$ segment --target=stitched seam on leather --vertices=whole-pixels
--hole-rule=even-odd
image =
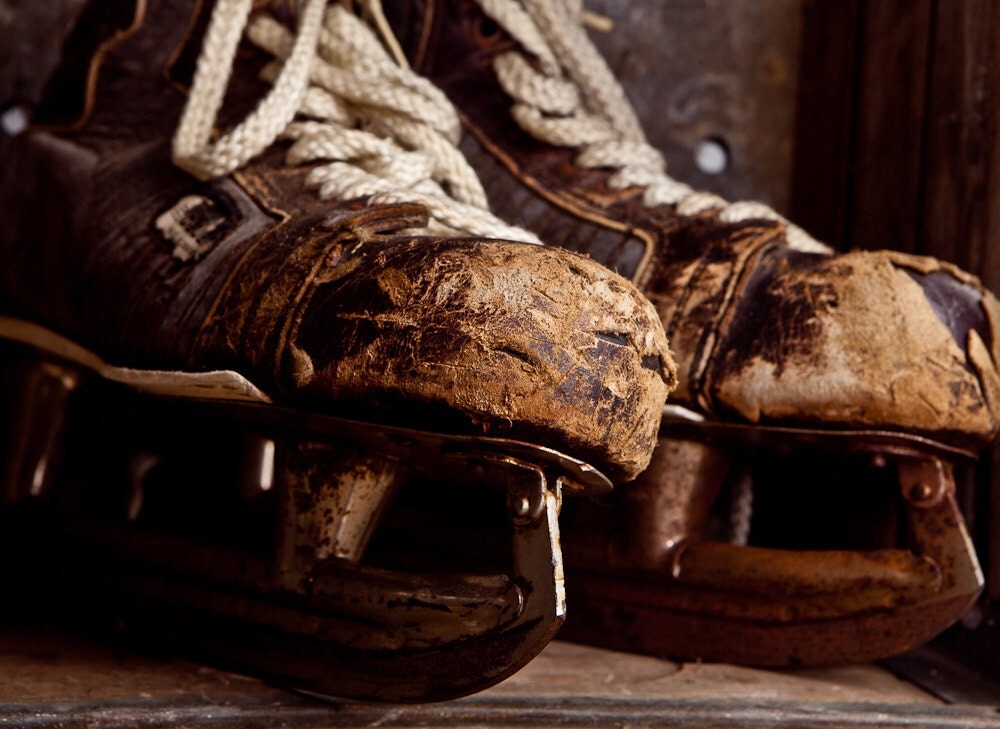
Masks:
[[[212,326],[217,313],[225,300],[229,297],[234,281],[247,262],[252,259],[258,250],[284,227],[290,219],[290,215],[284,211],[266,203],[267,196],[257,184],[255,178],[239,171],[231,175],[231,179],[242,188],[251,199],[260,207],[278,218],[274,227],[266,234],[258,237],[256,241],[249,245],[227,275],[218,293],[207,311],[194,339],[194,352],[201,350],[204,345],[203,340],[208,334],[207,330]],[[245,330],[240,336],[241,344],[245,336]]]
[[[295,295],[290,298],[286,313],[280,324],[274,350],[273,363],[274,380],[280,387],[282,383],[281,376],[281,366],[286,354],[289,342],[295,339],[302,321],[302,315],[317,290],[317,285],[321,270],[327,266],[327,251],[323,250],[321,255],[315,255],[313,264],[308,273],[298,284],[295,289]],[[327,244],[335,242],[335,237],[331,235],[325,242]]]
[[[412,66],[416,69],[422,68],[426,59],[432,36],[433,26],[435,19],[435,7],[433,2],[428,2],[425,6],[419,38],[414,60]]]
[[[732,271],[728,279],[725,291],[714,326],[707,329],[699,343],[697,352],[690,370],[689,389],[694,392],[701,406],[708,412],[713,412],[709,391],[709,363],[714,361],[715,349],[722,336],[731,324],[736,308],[736,302],[742,300],[742,296],[738,295],[745,287],[747,281],[762,257],[766,252],[783,244],[785,225],[775,224],[769,234],[763,234],[758,242],[748,248],[747,252],[734,263]]]
[[[687,305],[690,300],[692,294],[697,288],[696,283],[708,264],[707,260],[707,256],[700,257],[693,273],[689,278],[682,294],[678,299],[674,307],[672,316],[669,322],[665,323],[665,332],[669,340],[672,340],[674,336],[682,318],[682,314],[686,313]],[[712,245],[716,248],[719,244],[717,243]]]
[[[107,55],[141,29],[144,24],[147,7],[147,0],[135,0],[135,13],[131,25],[113,35],[99,45],[91,58],[85,82],[86,86],[83,105],[79,118],[69,124],[61,125],[38,125],[38,128],[50,131],[74,131],[83,128],[91,118],[96,104],[97,87],[102,66]]]
[[[459,115],[466,130],[473,134],[481,145],[512,175],[527,187],[551,204],[561,209],[565,212],[594,224],[635,237],[643,242],[645,250],[631,278],[634,283],[641,289],[644,282],[648,282],[651,272],[647,270],[652,257],[656,242],[653,235],[646,230],[613,220],[594,208],[581,205],[581,201],[567,195],[554,191],[543,185],[535,178],[523,172],[512,158],[492,142],[486,134],[465,114],[459,109]]]
[[[185,95],[189,92],[189,88],[171,78],[170,71],[178,61],[186,46],[191,40],[203,8],[204,3],[203,0],[194,0],[194,6],[191,13],[188,25],[181,40],[179,41],[165,63],[161,73],[165,81],[172,86]]]

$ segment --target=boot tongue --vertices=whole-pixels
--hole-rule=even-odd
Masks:
[[[261,79],[261,71],[272,59],[248,43],[242,43],[234,63],[234,68],[218,119],[221,128],[229,128],[252,112],[260,98],[266,94],[270,86]],[[171,84],[187,93],[190,91],[210,19],[214,2],[200,3],[196,17],[192,18],[189,32],[165,68],[165,75]],[[272,12],[278,20],[294,26],[294,2],[254,0],[254,11]]]
[[[93,0],[83,8],[63,44],[57,65],[45,86],[40,105],[32,116],[36,123],[53,126],[76,126],[82,123],[92,106],[94,89],[91,82],[102,52],[117,40],[122,38],[140,23],[143,10],[138,0]]]
[[[202,3],[189,35],[167,70],[168,78],[174,83],[186,90],[191,86],[200,51],[211,15],[214,2]],[[253,0],[252,13],[267,13],[283,24],[294,27],[298,3],[294,0]]]

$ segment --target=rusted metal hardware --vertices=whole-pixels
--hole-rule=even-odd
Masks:
[[[919,645],[950,625],[976,600],[984,580],[955,497],[951,460],[972,455],[923,438],[892,433],[842,433],[687,422],[667,415],[652,468],[635,482],[616,491],[616,509],[588,510],[583,520],[565,525],[573,616],[562,635],[586,642],[647,653],[769,666],[822,664],[883,658]],[[907,544],[871,550],[831,549],[796,550],[745,546],[704,539],[711,511],[735,454],[795,448],[820,455],[868,453],[875,468],[893,470],[908,535]],[[823,514],[796,514],[791,518],[823,520]]]
[[[565,599],[558,519],[563,491],[597,495],[610,489],[610,481],[590,466],[557,452],[526,443],[423,432],[288,410],[269,403],[233,372],[194,376],[114,370],[42,329],[8,326],[0,346],[0,386],[16,395],[5,409],[16,446],[2,463],[5,524],[39,561],[38,570],[57,569],[68,596],[85,595],[125,620],[131,629],[187,653],[216,659],[303,690],[345,698],[410,702],[446,699],[480,690],[514,673],[542,649],[565,620]],[[486,574],[447,573],[417,574],[367,565],[364,553],[381,514],[406,479],[422,472],[475,490],[504,489],[511,540],[507,570]]]

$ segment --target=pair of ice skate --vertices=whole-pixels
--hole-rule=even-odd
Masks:
[[[137,0],[88,6],[78,19],[33,128],[5,143],[2,206],[2,332],[9,419],[6,498],[20,530],[43,538],[65,583],[101,593],[137,628],[305,689],[345,697],[427,701],[482,689],[525,665],[555,633],[565,618],[564,551],[572,637],[631,650],[774,665],[865,659],[899,652],[946,628],[976,597],[983,581],[955,499],[951,467],[993,439],[1000,415],[1000,307],[975,279],[939,261],[886,252],[834,254],[761,204],[727,202],[669,179],[613,77],[589,43],[572,0],[416,0],[392,4],[362,3]],[[711,541],[713,516],[727,503],[746,506],[745,480],[764,471],[767,452],[819,469],[861,469],[873,492],[896,489],[907,523],[854,551],[784,550],[745,546],[746,507],[736,532]],[[558,515],[566,499],[561,551]]]

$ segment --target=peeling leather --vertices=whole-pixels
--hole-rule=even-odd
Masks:
[[[707,383],[715,402],[749,420],[788,420],[800,422],[848,422],[873,427],[888,423],[905,423],[910,429],[963,439],[993,432],[997,418],[985,402],[981,378],[968,363],[966,352],[939,318],[919,283],[880,252],[855,252],[833,257],[794,253],[780,248],[759,264],[715,357]]]
[[[671,399],[715,416],[749,420],[846,427],[888,428],[929,434],[973,446],[985,444],[1000,428],[996,399],[1000,355],[998,302],[973,276],[944,261],[893,252],[853,253],[836,256],[796,253],[788,248],[785,225],[764,219],[725,224],[714,212],[687,218],[676,215],[672,206],[644,207],[638,189],[614,190],[607,184],[610,171],[575,167],[575,150],[545,145],[519,128],[510,115],[511,100],[499,86],[490,64],[495,56],[518,46],[505,32],[483,23],[482,12],[471,0],[412,0],[387,6],[390,20],[414,68],[437,84],[457,106],[467,132],[462,148],[479,173],[496,212],[510,221],[541,233],[546,241],[573,248],[629,276],[657,306],[678,364],[679,388]],[[972,344],[972,331],[983,346]]]
[[[198,2],[149,2],[140,28],[100,51],[90,116],[78,129],[62,132],[31,130],[5,144],[0,202],[0,302],[6,312],[47,324],[119,365],[163,369],[234,368],[286,403],[419,427],[435,426],[530,440],[568,451],[619,479],[633,478],[650,460],[664,399],[675,381],[674,366],[656,311],[631,283],[586,258],[567,251],[506,242],[423,238],[402,233],[426,220],[426,210],[414,205],[368,206],[364,201],[324,202],[303,185],[307,170],[284,167],[282,149],[274,149],[224,181],[199,183],[170,165],[168,144],[186,95],[167,70],[191,42]],[[154,221],[191,195],[219,203],[211,209],[243,217],[219,228],[197,255],[184,260]],[[236,72],[226,104],[244,108],[260,97],[259,81]]]
[[[522,435],[530,423],[530,439],[558,445],[599,461],[621,463],[631,473],[647,465],[632,455],[652,453],[659,417],[642,396],[673,383],[672,364],[663,358],[666,343],[657,329],[636,327],[635,322],[655,320],[655,310],[633,287],[590,260],[557,250],[487,241],[441,241],[415,238],[370,245],[358,254],[365,262],[344,273],[335,266],[317,281],[293,322],[289,338],[309,358],[314,376],[304,386],[306,392],[334,392],[339,401],[382,414],[401,412],[451,428],[456,415],[476,423],[484,433],[504,437],[520,422]],[[591,404],[586,419],[576,414],[580,402]],[[643,367],[646,357],[658,361],[655,368]]]

